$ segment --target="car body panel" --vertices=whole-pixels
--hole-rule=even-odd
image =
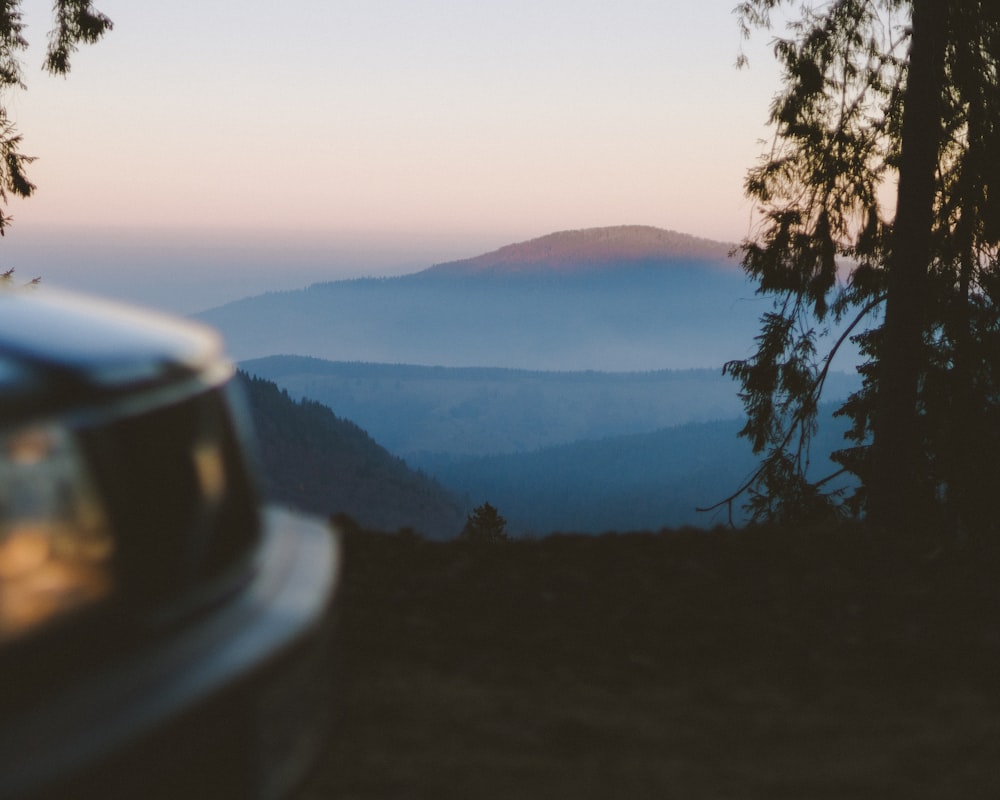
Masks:
[[[0,456],[20,478],[0,494],[0,541],[19,542],[36,518],[19,516],[17,497],[32,496],[46,473],[26,484],[11,445],[37,430],[71,438],[81,466],[75,467],[103,508],[113,545],[108,596],[73,613],[60,613],[0,642],[0,800],[51,800],[70,797],[271,800],[286,796],[314,759],[330,718],[332,612],[340,565],[338,537],[327,523],[283,510],[261,509],[248,452],[252,446],[219,336],[203,326],[103,301],[44,289],[0,290]]]
[[[266,515],[265,530],[252,577],[237,593],[206,613],[135,647],[101,668],[52,691],[44,699],[0,721],[0,798],[73,796],[77,792],[108,797],[135,797],[133,781],[154,777],[163,782],[179,773],[192,773],[192,754],[183,755],[187,729],[216,730],[207,755],[215,748],[219,759],[208,759],[194,785],[232,793],[232,797],[278,798],[301,771],[283,763],[308,761],[308,739],[319,740],[329,711],[329,688],[322,683],[331,679],[327,618],[339,568],[339,553],[334,532],[322,524],[271,508]],[[294,692],[305,691],[318,702],[290,725],[277,722],[285,705],[302,710],[302,697],[295,701]],[[304,686],[287,678],[289,667],[280,668],[289,654],[297,657],[298,673],[310,681]],[[273,727],[283,727],[287,733],[261,747]],[[244,751],[233,764],[232,740]],[[73,659],[73,652],[54,652],[52,657]]]

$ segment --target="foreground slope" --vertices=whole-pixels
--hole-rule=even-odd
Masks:
[[[242,360],[276,354],[298,354],[333,360],[460,366],[492,366],[547,370],[640,370],[670,368],[714,367],[748,352],[762,305],[736,264],[726,256],[727,246],[653,228],[629,226],[558,233],[467,260],[438,266],[404,277],[339,281],[314,285],[303,290],[259,295],[201,313],[197,316],[222,331],[233,357]]]
[[[361,532],[347,537],[337,647],[344,660],[339,722],[306,799],[475,798],[482,800],[649,798],[798,800],[1000,798],[1000,695],[995,688],[1000,645],[996,622],[1000,614],[1000,552],[994,543],[932,543],[911,535],[893,543],[872,531],[848,528],[828,530],[701,532],[550,538],[482,548]]]

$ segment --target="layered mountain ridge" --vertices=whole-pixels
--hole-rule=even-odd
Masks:
[[[729,254],[729,245],[647,226],[621,226],[560,232],[464,260],[440,264],[403,277],[344,280],[315,284],[305,289],[254,296],[196,315],[222,332],[232,357],[241,360],[288,353],[330,360],[460,367],[497,367],[542,370],[622,371],[719,367],[727,360],[747,356],[764,306]]]

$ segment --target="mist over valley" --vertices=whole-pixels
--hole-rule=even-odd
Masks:
[[[320,404],[364,431],[408,468],[438,484],[454,504],[470,509],[485,500],[499,506],[515,534],[541,535],[555,530],[591,533],[745,521],[739,505],[706,515],[695,511],[730,495],[758,463],[747,441],[738,437],[744,411],[735,382],[721,372],[722,363],[749,353],[763,308],[724,245],[656,228],[629,226],[559,233],[398,278],[337,281],[299,291],[264,294],[197,315],[221,330],[244,371],[285,391],[289,402]],[[858,375],[835,369],[828,376],[823,401],[843,399],[859,387]],[[824,453],[841,447],[846,424],[825,414],[819,435]],[[421,499],[419,515],[437,538],[450,535],[442,516],[427,515]],[[368,520],[390,518],[352,500],[353,513]],[[377,507],[380,494],[357,488],[347,494]],[[387,500],[400,520],[410,500]],[[837,469],[822,458],[813,467],[815,474]],[[310,500],[314,511],[331,496],[321,492]],[[346,496],[330,511],[345,511]],[[294,458],[284,457],[285,469],[293,469]]]
[[[748,443],[736,436],[743,423],[735,384],[719,370],[668,370],[637,373],[562,372],[331,362],[305,357],[277,356],[240,363],[246,372],[279,385],[295,400],[321,403],[361,427],[390,452],[446,487],[469,507],[485,499],[501,507],[515,534],[540,534],[555,530],[596,533],[616,529],[638,530],[683,525],[707,526],[729,521],[728,513],[698,514],[695,507],[713,504],[739,485],[757,463]],[[828,382],[829,399],[844,398],[858,386],[856,376],[832,372]],[[825,417],[820,447],[838,447],[845,425]],[[737,506],[733,521],[745,521]],[[816,469],[834,468],[824,459]]]
[[[463,457],[527,452],[586,439],[643,434],[688,423],[738,419],[743,411],[735,383],[717,369],[663,370],[644,372],[553,372],[489,368],[457,368],[327,361],[301,356],[275,356],[241,362],[240,368],[285,388],[293,398],[317,401],[359,425],[390,451],[419,467]],[[857,377],[836,371],[828,379],[828,399],[844,398],[857,387]]]

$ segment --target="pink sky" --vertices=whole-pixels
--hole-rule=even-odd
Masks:
[[[5,240],[27,270],[55,266],[38,255],[38,240],[61,241],[76,228],[110,238],[130,229],[133,244],[120,244],[141,270],[142,242],[188,240],[176,264],[181,272],[209,262],[222,264],[221,247],[254,252],[303,250],[288,263],[308,261],[323,275],[324,253],[330,278],[374,272],[400,272],[564,229],[642,223],[733,242],[747,233],[751,209],[742,196],[742,177],[760,153],[769,98],[778,85],[763,34],[746,46],[753,67],[739,72],[733,66],[741,45],[731,0],[680,3],[646,0],[507,0],[503,3],[295,0],[280,4],[246,0],[176,0],[170,3],[100,0],[95,4],[115,20],[115,30],[100,44],[80,51],[66,81],[41,74],[39,48],[26,55],[29,90],[7,98],[28,152],[40,156],[30,175],[40,188],[34,198],[11,206],[17,224]],[[47,2],[24,2],[31,40],[40,45],[49,26]]]

